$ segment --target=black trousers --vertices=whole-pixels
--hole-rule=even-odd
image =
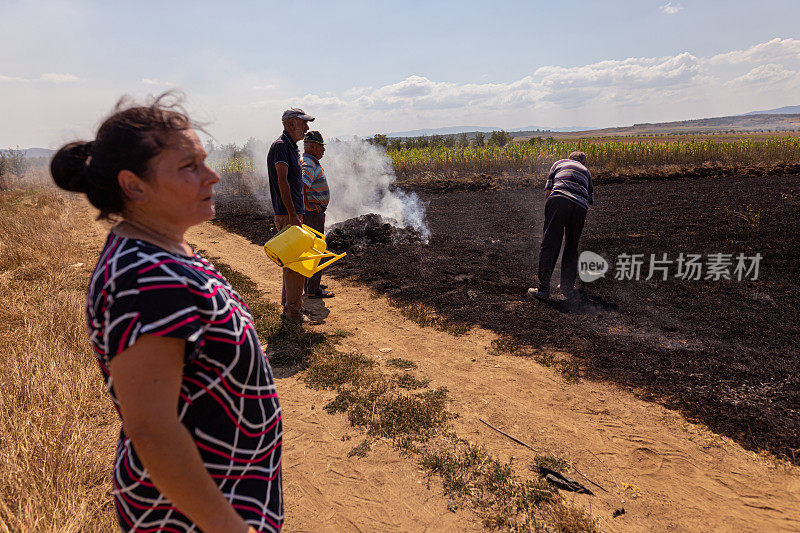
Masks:
[[[542,241],[540,249],[538,275],[539,279],[539,290],[543,292],[549,292],[552,274],[564,239],[565,243],[561,266],[561,293],[568,296],[573,290],[578,266],[578,245],[585,221],[587,210],[575,202],[563,197],[556,196],[548,198],[545,205],[545,216]]]
[[[324,234],[325,216],[325,212],[323,211],[316,212],[307,210],[302,220],[304,224]],[[319,291],[322,273],[320,271],[310,278],[307,278],[305,282],[305,290],[306,294],[313,294]]]

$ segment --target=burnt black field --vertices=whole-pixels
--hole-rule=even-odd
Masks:
[[[428,245],[409,242],[360,246],[326,271],[328,275],[353,279],[401,302],[425,304],[450,321],[491,329],[522,347],[549,348],[572,353],[584,378],[612,381],[630,389],[645,398],[665,404],[752,449],[763,449],[800,464],[800,325],[800,175],[775,172],[733,174],[597,183],[595,203],[587,218],[580,249],[599,253],[611,262],[606,277],[584,286],[589,300],[574,305],[560,299],[545,303],[526,300],[525,291],[535,283],[545,197],[538,185],[463,187],[453,192],[441,184],[414,189],[426,205],[432,237]],[[651,253],[660,259],[664,253],[674,261],[681,254],[701,254],[704,264],[711,253],[733,254],[732,280],[675,280],[676,264],[669,266],[667,282],[658,275],[646,281]],[[227,228],[263,245],[274,230],[269,216],[222,210],[217,220]],[[615,261],[620,254],[643,254],[640,280],[616,280]],[[758,279],[735,280],[735,258],[761,253]],[[553,277],[554,291],[559,271]]]

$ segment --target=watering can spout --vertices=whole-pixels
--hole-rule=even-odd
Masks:
[[[291,225],[284,228],[264,245],[265,253],[281,267],[290,268],[306,277],[310,277],[346,255],[346,253],[338,254],[327,251],[327,246],[323,234],[306,225],[300,226]],[[324,258],[330,258],[325,263],[319,263]]]

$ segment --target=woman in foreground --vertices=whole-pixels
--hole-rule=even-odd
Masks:
[[[123,531],[175,531],[234,532],[279,531],[283,521],[281,478],[282,417],[272,374],[253,325],[253,317],[239,295],[206,259],[193,251],[183,238],[187,229],[214,216],[213,187],[220,179],[205,163],[205,152],[189,118],[177,106],[165,104],[163,96],[150,105],[122,108],[122,104],[101,126],[94,141],[67,143],[54,157],[50,169],[55,183],[65,190],[83,192],[104,218],[114,216],[121,221],[111,230],[90,282],[87,298],[87,315],[90,339],[109,392],[123,423],[117,446],[113,476],[113,490],[119,523]]]

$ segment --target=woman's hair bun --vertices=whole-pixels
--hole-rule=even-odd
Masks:
[[[94,141],[76,141],[65,145],[55,154],[51,162],[50,167],[51,173],[55,182],[59,187],[68,191],[79,192],[87,192],[87,186],[88,168]]]

